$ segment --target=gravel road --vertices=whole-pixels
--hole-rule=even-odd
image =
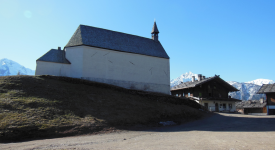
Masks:
[[[109,150],[116,149],[128,150],[139,149],[150,149],[154,150],[165,149],[212,149],[228,149],[232,150],[239,149],[275,149],[275,116],[256,116],[236,114],[216,113],[210,117],[176,126],[147,128],[146,130],[140,131],[123,131],[114,133],[95,135],[90,135],[70,137],[50,139],[38,140],[15,143],[0,143],[0,149],[111,149]]]

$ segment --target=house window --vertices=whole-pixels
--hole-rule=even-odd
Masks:
[[[226,104],[224,102],[223,107],[225,110],[226,108]]]
[[[185,96],[183,92],[182,96],[184,97]]]
[[[188,93],[188,97],[190,97],[190,93]]]
[[[222,106],[224,105],[220,104],[220,108],[222,108]]]
[[[178,94],[175,95],[178,96]]]
[[[208,85],[208,89],[209,97],[213,96],[212,95],[211,92],[212,94],[212,90],[210,86],[211,85]]]
[[[229,104],[229,108],[232,109],[232,104]]]

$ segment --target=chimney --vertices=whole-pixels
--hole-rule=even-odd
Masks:
[[[260,103],[263,104],[264,102],[264,98],[260,98]]]
[[[195,80],[195,76],[192,76],[192,82],[196,81]]]
[[[61,50],[61,47],[58,47],[58,50]]]
[[[229,99],[231,99],[231,96],[228,96]]]
[[[205,79],[205,76],[202,76],[202,79]]]
[[[198,81],[201,81],[202,79],[202,74],[198,74]]]

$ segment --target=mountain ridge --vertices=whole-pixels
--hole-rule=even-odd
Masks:
[[[35,73],[35,71],[25,67],[14,61],[6,58],[2,58],[4,59],[0,59],[0,76],[8,76],[20,74],[21,75],[34,75]]]

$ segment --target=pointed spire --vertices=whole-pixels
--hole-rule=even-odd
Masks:
[[[158,33],[159,33],[156,23],[156,21],[154,21],[154,25],[151,33],[152,37],[153,40],[158,42]]]
[[[154,21],[153,29],[152,30],[151,34],[157,33],[158,34],[159,33],[156,23],[156,21]]]

